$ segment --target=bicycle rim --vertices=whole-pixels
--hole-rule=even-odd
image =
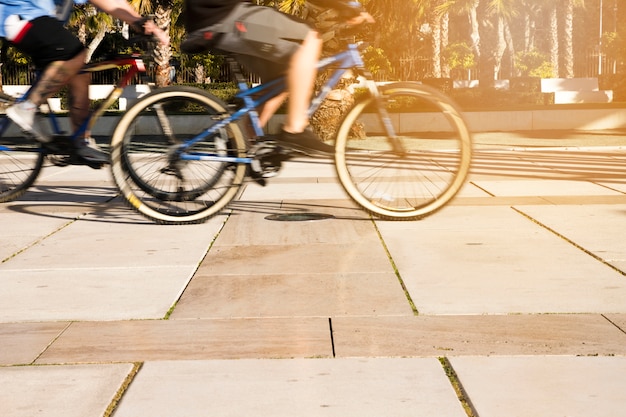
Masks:
[[[158,223],[171,224],[200,223],[217,214],[236,196],[245,176],[246,165],[217,160],[182,160],[175,155],[176,147],[221,120],[227,112],[226,106],[213,96],[199,89],[180,87],[172,87],[159,90],[146,96],[129,109],[120,121],[113,135],[111,146],[113,179],[127,202],[142,215]],[[188,149],[188,153],[219,156],[245,156],[245,142],[237,124],[230,124]]]
[[[13,137],[11,138],[0,138],[0,202],[6,202],[14,200],[23,195],[27,190],[34,183],[40,172],[44,161],[44,153],[42,152],[39,144],[29,139],[22,137]]]
[[[371,96],[357,102],[347,114],[338,131],[335,161],[339,180],[350,197],[367,211],[381,218],[395,220],[415,220],[434,213],[450,201],[460,190],[469,171],[471,159],[471,137],[460,113],[448,98],[436,90],[414,83],[396,83],[381,88],[382,100],[389,115],[389,120],[397,137],[392,140],[377,113],[375,101]]]

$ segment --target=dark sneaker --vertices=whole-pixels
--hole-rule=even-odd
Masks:
[[[82,143],[78,142],[76,152],[81,158],[91,163],[99,163],[104,164],[109,163],[109,155],[98,147],[93,138],[85,138]]]
[[[330,154],[334,154],[334,146],[326,144],[320,140],[314,132],[307,128],[303,132],[295,133],[290,133],[283,130],[276,139],[280,145],[309,155]]]

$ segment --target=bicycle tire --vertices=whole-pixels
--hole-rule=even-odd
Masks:
[[[401,82],[380,87],[382,99],[397,137],[396,142],[402,145],[402,151],[394,150],[380,117],[376,117],[376,101],[371,95],[358,99],[343,119],[337,132],[335,160],[337,174],[341,184],[351,199],[368,212],[380,218],[390,220],[417,220],[434,213],[446,205],[461,189],[469,172],[472,153],[471,135],[461,114],[451,99],[435,89],[417,83]]]
[[[229,114],[227,105],[212,95],[197,88],[181,86],[170,86],[149,93],[136,102],[120,119],[111,139],[111,170],[114,181],[127,203],[142,215],[159,224],[185,224],[202,223],[220,212],[237,195],[245,177],[247,164],[221,161],[183,160],[176,157],[175,147],[218,122]],[[237,124],[231,123],[214,135],[192,146],[187,152],[211,153],[216,155],[246,157],[246,146],[244,138]]]
[[[44,163],[45,155],[41,148],[41,145],[33,140],[25,137],[2,137],[0,140],[0,203],[12,201],[20,197],[33,185],[39,174]]]

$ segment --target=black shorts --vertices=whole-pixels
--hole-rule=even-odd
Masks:
[[[285,73],[292,56],[296,52],[307,35],[312,29],[302,21],[269,7],[256,6],[249,3],[239,3],[227,17],[217,24],[192,32],[181,46],[184,52],[198,53],[204,50],[211,50],[220,53],[231,55],[247,68],[261,77],[263,81],[268,81]]]
[[[84,48],[83,44],[58,20],[53,17],[45,16],[34,19],[31,23],[32,25],[18,43],[14,43],[15,47],[32,58],[36,66],[41,69],[45,68],[51,63],[57,61],[67,61],[77,56]]]

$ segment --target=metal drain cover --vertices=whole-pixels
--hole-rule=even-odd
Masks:
[[[317,213],[286,213],[284,214],[275,214],[265,217],[265,219],[275,221],[312,221],[330,219],[334,218],[334,216],[329,214]]]

